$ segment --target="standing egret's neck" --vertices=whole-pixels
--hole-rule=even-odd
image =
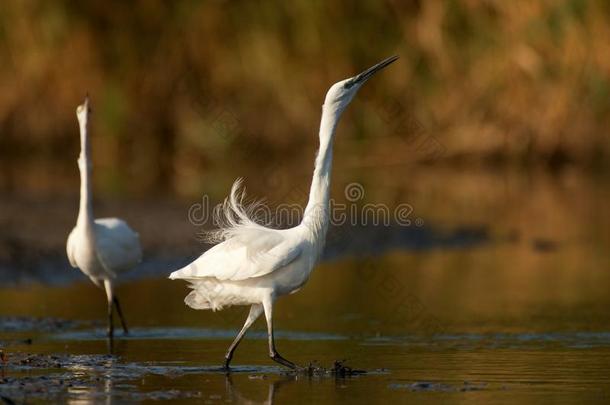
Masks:
[[[87,107],[85,107],[85,110],[78,114],[78,118],[80,130],[81,146],[81,152],[78,161],[81,182],[80,189],[80,200],[79,213],[77,223],[79,225],[87,226],[92,225],[94,220],[92,202],[91,176],[92,169],[90,161],[90,152],[88,134],[88,111],[86,111]]]
[[[315,234],[319,234],[323,237],[327,228],[329,216],[330,181],[332,166],[333,144],[335,132],[342,110],[333,105],[329,106],[325,104],[322,109],[322,115],[319,134],[320,142],[320,146],[316,157],[313,177],[310,190],[308,203],[304,211],[303,223],[310,227]]]

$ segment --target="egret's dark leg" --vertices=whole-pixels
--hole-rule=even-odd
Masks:
[[[121,324],[125,335],[129,333],[121,308],[118,298],[115,296],[113,299],[113,301],[120,319]]]
[[[297,365],[281,356],[277,351],[275,347],[274,339],[273,322],[272,318],[273,304],[272,300],[268,300],[263,303],[264,307],[265,315],[267,323],[268,331],[269,354],[271,358],[278,363],[283,365],[292,369],[298,369]]]
[[[106,340],[107,346],[107,352],[109,355],[113,355],[114,353],[114,342],[113,338],[109,338]]]
[[[262,312],[263,308],[261,304],[253,304],[250,309],[249,314],[242,328],[228,349],[225,356],[225,360],[223,368],[227,370],[229,369],[229,365],[232,359],[233,354],[240,342],[243,338],[246,332],[249,328],[256,320]]]
[[[113,337],[114,332],[113,317],[113,310],[112,303],[108,303],[108,319],[107,336],[112,339]]]
[[[112,284],[110,280],[104,280],[104,284],[106,292],[108,305],[107,307],[108,321],[108,325],[107,334],[108,338],[112,339],[114,334],[113,315],[113,288]]]

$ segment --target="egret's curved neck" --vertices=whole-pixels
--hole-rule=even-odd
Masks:
[[[92,190],[91,187],[92,167],[90,161],[90,152],[88,134],[88,129],[87,116],[80,118],[79,116],[80,135],[81,141],[81,152],[78,161],[81,182],[80,187],[80,198],[79,213],[77,223],[79,225],[88,226],[93,224]]]
[[[342,112],[343,111],[333,106],[328,106],[325,104],[322,109],[322,115],[319,134],[320,141],[320,145],[318,153],[316,157],[313,177],[310,190],[308,203],[304,212],[303,223],[311,227],[314,233],[325,233],[328,223],[329,215],[330,182],[332,166],[333,143],[336,127]]]

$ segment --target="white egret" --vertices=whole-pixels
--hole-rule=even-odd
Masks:
[[[112,339],[114,330],[113,321],[113,305],[115,306],[125,334],[128,330],[119,301],[114,292],[114,280],[121,274],[133,268],[141,261],[142,253],[138,234],[131,229],[125,221],[117,218],[108,218],[94,219],[92,200],[92,167],[90,159],[90,148],[88,134],[88,120],[90,111],[88,95],[83,104],[78,106],[76,111],[80,129],[81,150],[78,163],[81,178],[79,211],[76,225],[69,235],[67,241],[67,256],[72,267],[80,269],[98,287],[105,288],[108,305],[108,336]]]
[[[329,200],[333,142],[336,128],[341,115],[362,85],[377,72],[396,60],[398,56],[392,56],[355,76],[334,84],[327,92],[323,106],[319,135],[320,144],[317,156],[307,205],[301,223],[290,229],[271,229],[255,222],[249,215],[253,208],[242,205],[243,193],[239,192],[241,180],[235,182],[221,212],[225,224],[213,234],[220,243],[212,247],[187,266],[170,274],[169,279],[183,279],[189,281],[193,290],[185,299],[185,303],[192,308],[219,310],[227,306],[240,305],[252,305],[244,325],[226,353],[224,367],[228,369],[235,350],[247,330],[264,311],[267,323],[269,356],[275,361],[290,368],[298,368],[295,364],[281,356],[275,348],[273,329],[273,305],[278,297],[296,292],[305,284],[322,251],[329,220]]]

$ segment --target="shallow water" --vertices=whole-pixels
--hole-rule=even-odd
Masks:
[[[236,352],[230,377],[219,370],[224,352],[247,315],[246,308],[234,308],[216,313],[190,310],[182,302],[188,290],[185,283],[166,280],[164,276],[201,249],[193,237],[198,228],[186,227],[176,230],[167,223],[184,223],[184,204],[158,206],[137,202],[124,205],[125,210],[157,212],[167,234],[152,238],[156,231],[135,213],[128,218],[143,235],[148,260],[117,288],[132,331],[127,338],[119,334],[111,346],[104,337],[104,294],[64,264],[61,242],[50,240],[38,261],[2,262],[0,297],[0,344],[8,358],[4,368],[0,394],[18,403],[57,400],[73,403],[117,403],[162,400],[218,403],[252,401],[256,403],[361,403],[423,401],[435,403],[464,402],[493,403],[537,402],[560,403],[607,403],[610,399],[610,239],[606,181],[569,173],[552,177],[516,174],[447,173],[419,174],[410,185],[378,184],[368,178],[383,178],[381,173],[362,172],[337,182],[341,185],[357,178],[366,188],[368,202],[408,200],[425,225],[418,227],[361,227],[332,230],[324,259],[301,292],[278,300],[276,318],[278,350],[287,358],[304,366],[314,361],[329,369],[336,359],[367,374],[348,377],[290,374],[267,358],[264,322],[259,320]],[[187,230],[188,248],[179,249],[176,235]],[[20,206],[22,202],[4,200],[5,206]],[[63,208],[57,208],[55,218],[62,218]],[[25,237],[14,245],[24,246]]]

